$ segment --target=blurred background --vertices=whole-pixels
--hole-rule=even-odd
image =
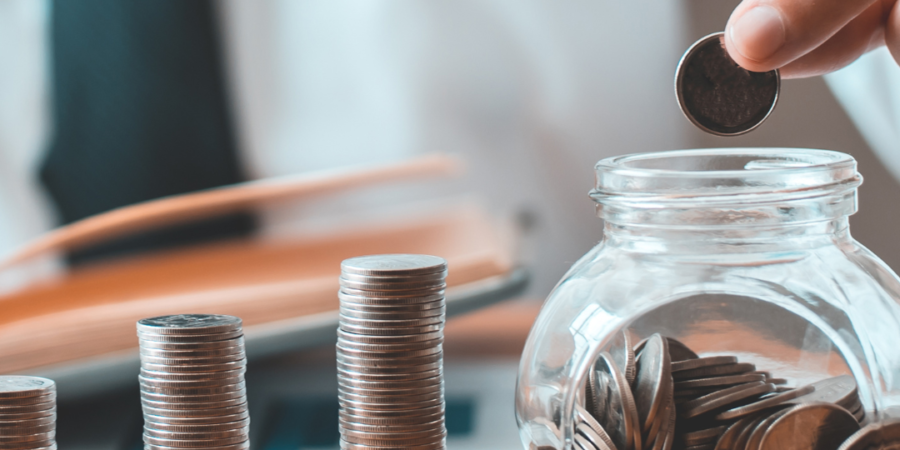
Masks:
[[[245,236],[271,241],[341,225],[365,226],[369,221],[401,212],[439,211],[453,203],[475,204],[518,229],[515,259],[530,275],[529,287],[515,299],[450,320],[446,333],[448,424],[452,449],[519,449],[512,399],[518,354],[542,300],[571,264],[600,240],[602,225],[587,194],[593,183],[592,165],[602,158],[629,153],[704,147],[760,146],[821,148],[853,154],[866,181],[859,191],[860,212],[851,219],[853,235],[897,270],[900,266],[900,241],[892,237],[900,212],[895,206],[900,187],[872,134],[863,135],[831,90],[853,96],[837,79],[784,80],[778,106],[764,126],[738,138],[713,137],[694,128],[679,112],[673,89],[674,70],[685,48],[704,35],[722,30],[737,0],[617,1],[600,0],[312,1],[80,1],[4,0],[0,5],[0,254],[7,254],[55,227],[136,202],[245,181],[357,165],[391,162],[438,151],[460,155],[467,172],[459,178],[368,189],[244,213],[71,253],[54,254],[0,274],[4,289],[13,292],[76,267],[199,242]],[[252,360],[248,377],[256,449],[336,448],[337,430],[333,349],[327,346]],[[140,407],[135,384],[61,400],[58,443],[66,449],[140,449]]]

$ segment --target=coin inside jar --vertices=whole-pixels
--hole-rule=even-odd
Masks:
[[[698,127],[709,133],[721,136],[733,136],[748,132],[759,126],[771,113],[777,102],[780,89],[780,76],[777,70],[766,72],[751,72],[739,66],[728,54],[724,47],[724,33],[719,32],[704,37],[691,46],[678,64],[675,81],[676,96],[682,111],[687,118]]]

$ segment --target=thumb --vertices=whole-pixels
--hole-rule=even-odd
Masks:
[[[726,26],[725,37],[726,48],[733,59],[741,66],[752,71],[762,72],[779,68],[799,58],[822,44],[877,0],[745,0],[735,9]]]

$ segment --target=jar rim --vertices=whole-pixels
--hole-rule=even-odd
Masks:
[[[653,222],[668,223],[711,222],[732,224],[744,221],[760,224],[767,222],[763,217],[779,223],[815,220],[852,214],[856,209],[856,189],[862,182],[854,157],[844,153],[825,150],[789,148],[711,148],[624,155],[603,159],[596,164],[596,186],[589,194],[597,203],[601,218],[615,222],[648,223]],[[640,210],[654,212],[658,217],[632,214]],[[670,214],[657,214],[666,211],[681,211],[677,217]],[[789,212],[780,213],[789,204],[793,206]]]
[[[788,148],[712,148],[633,154],[606,158],[596,164],[596,187],[590,194],[599,201],[608,196],[663,195],[674,197],[699,197],[804,190],[841,186],[854,189],[861,181],[854,158],[846,153],[825,150]]]

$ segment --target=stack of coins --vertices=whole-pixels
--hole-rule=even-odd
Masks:
[[[55,441],[56,427],[56,386],[54,381],[45,378],[26,376],[0,376],[0,449],[13,450],[55,450],[57,446]]]
[[[438,450],[446,447],[446,429],[444,423],[444,392],[442,368],[443,327],[445,320],[444,288],[447,265],[442,258],[420,255],[381,255],[349,259],[342,263],[340,299],[340,324],[338,332],[337,355],[340,413],[341,449],[407,449]]]
[[[241,319],[232,316],[191,314],[157,317],[139,321],[137,327],[140,340],[141,371],[139,376],[143,413],[145,422],[143,435],[146,450],[169,450],[179,448],[230,450],[249,449],[249,418],[244,378],[246,362]]]
[[[588,374],[585,389],[584,407],[576,407],[574,448],[584,450],[668,450],[674,448],[694,450],[770,450],[792,448],[833,450],[860,429],[865,414],[853,376],[845,375],[826,379],[798,388],[786,387],[787,380],[774,378],[768,372],[758,371],[753,364],[741,363],[735,356],[718,356],[700,357],[684,344],[670,337],[655,334],[619,355],[601,354]],[[635,374],[632,381],[625,374]]]

